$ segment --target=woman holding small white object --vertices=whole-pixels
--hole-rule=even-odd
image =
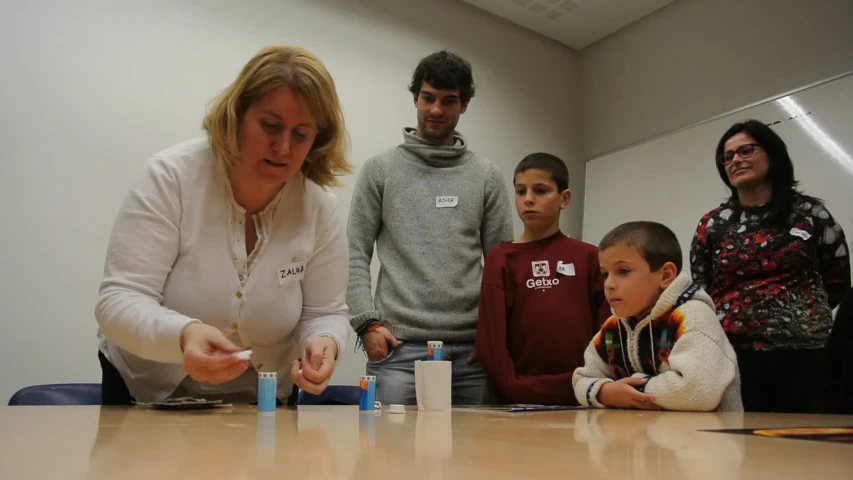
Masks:
[[[104,275],[95,312],[100,328],[104,405],[162,401],[168,397],[189,396],[249,403],[257,400],[257,371],[278,372],[277,398],[288,398],[294,385],[316,395],[325,389],[350,334],[345,299],[348,257],[345,232],[337,210],[335,196],[326,188],[338,184],[336,177],[352,169],[344,156],[346,133],[334,82],[322,62],[304,49],[278,46],[264,48],[247,63],[236,80],[215,100],[203,123],[208,138],[186,141],[152,156],[119,210],[109,242]]]

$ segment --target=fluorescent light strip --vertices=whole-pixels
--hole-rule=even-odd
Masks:
[[[781,98],[776,101],[789,116],[797,120],[797,122],[809,136],[834,159],[838,162],[841,167],[853,175],[853,158],[824,131],[820,128],[801,106],[789,96]]]

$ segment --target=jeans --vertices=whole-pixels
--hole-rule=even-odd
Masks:
[[[425,341],[421,343],[405,343],[393,351],[385,358],[375,362],[368,361],[366,367],[367,375],[376,375],[376,397],[384,406],[391,404],[416,405],[415,386],[415,360],[427,360],[427,346]],[[443,360],[451,361],[452,377],[452,405],[480,405],[492,403],[487,391],[487,377],[479,363],[468,364],[467,358],[474,350],[474,344],[443,344]]]

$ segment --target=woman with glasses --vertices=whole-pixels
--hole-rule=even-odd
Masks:
[[[694,281],[702,285],[713,299],[724,330],[737,353],[742,382],[742,397],[745,411],[806,413],[811,400],[811,380],[832,326],[832,311],[850,286],[849,254],[843,232],[820,200],[800,193],[785,142],[770,128],[755,119],[734,125],[725,132],[716,148],[716,164],[719,176],[732,193],[728,200],[702,217],[691,245],[691,270]]]

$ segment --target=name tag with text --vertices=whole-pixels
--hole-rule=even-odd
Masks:
[[[804,240],[804,241],[807,240],[812,236],[807,232],[796,227],[791,229],[790,234],[798,237]]]
[[[568,263],[568,264],[561,262],[563,261],[558,261],[557,268],[557,272],[563,275],[568,276],[575,276],[576,274],[575,267],[573,263]]]
[[[436,196],[436,208],[452,208],[458,205],[458,196]]]
[[[284,266],[278,273],[278,279],[280,286],[288,282],[301,280],[304,277],[305,267],[301,261]]]

